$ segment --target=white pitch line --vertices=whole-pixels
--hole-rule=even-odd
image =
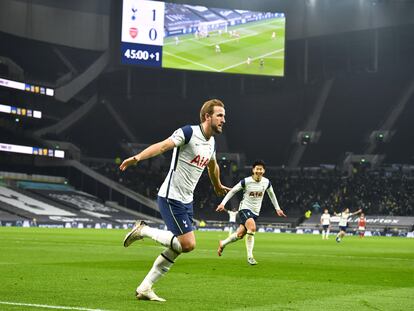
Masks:
[[[283,48],[272,52],[271,52],[255,57],[251,59],[252,61],[255,60],[271,55],[278,53],[285,50]],[[222,68],[217,71],[221,72],[231,68],[233,68],[243,64],[246,64],[246,61],[245,61],[223,68]]]
[[[164,50],[164,54],[170,55],[171,56],[185,61],[208,69],[213,71],[217,72],[220,71],[215,68],[199,63],[177,55],[171,54],[173,53],[165,52]]]
[[[11,302],[0,301],[0,304],[7,305],[22,306],[38,308],[42,308],[70,310],[89,311],[107,311],[109,310],[98,309],[94,309],[78,307],[57,306],[50,305],[36,304],[21,303]]]

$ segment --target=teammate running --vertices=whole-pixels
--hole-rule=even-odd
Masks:
[[[255,162],[252,167],[252,176],[243,179],[230,190],[215,211],[225,211],[225,205],[238,191],[243,190],[243,198],[239,206],[239,211],[240,225],[237,231],[224,240],[219,241],[218,255],[221,256],[225,247],[230,243],[236,242],[241,239],[247,234],[246,242],[247,260],[250,265],[256,265],[257,263],[253,256],[254,237],[256,230],[256,220],[259,216],[264,195],[265,190],[269,196],[278,216],[287,217],[279,206],[277,199],[270,181],[263,176],[265,172],[265,165],[263,161],[260,160]]]

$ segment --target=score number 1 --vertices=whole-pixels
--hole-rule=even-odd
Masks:
[[[157,30],[155,28],[151,28],[149,31],[149,36],[150,40],[155,41],[157,38]],[[152,10],[153,14],[153,20],[155,23],[156,17],[156,10],[154,9]]]

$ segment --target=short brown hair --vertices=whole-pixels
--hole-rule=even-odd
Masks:
[[[212,115],[214,111],[214,107],[217,106],[219,106],[224,108],[224,106],[223,102],[217,99],[211,99],[213,100],[206,101],[203,105],[200,111],[200,121],[203,122],[206,120],[205,115],[206,113],[210,115]]]

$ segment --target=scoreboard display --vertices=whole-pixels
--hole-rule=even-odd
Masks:
[[[121,51],[121,64],[136,65],[159,68],[169,68],[174,69],[259,75],[284,76],[285,17],[284,13],[261,12],[233,9],[207,8],[209,7],[145,0],[123,0],[122,16]]]
[[[121,41],[122,41],[121,48],[122,62],[126,64],[133,64],[144,65],[154,67],[161,67],[162,61],[162,49],[164,37],[164,10],[165,4],[164,2],[140,0],[124,0],[123,11],[123,19]]]

